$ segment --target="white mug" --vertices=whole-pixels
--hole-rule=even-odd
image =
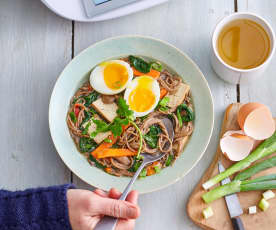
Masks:
[[[271,61],[273,55],[275,51],[275,36],[271,26],[266,20],[261,17],[257,15],[252,13],[241,12],[239,13],[235,13],[225,17],[217,24],[214,30],[212,38],[211,64],[214,70],[218,76],[227,82],[234,84],[243,84],[252,82],[260,77],[264,72]],[[254,68],[248,69],[239,69],[231,66],[224,62],[218,53],[217,46],[217,40],[220,33],[224,26],[230,22],[237,19],[249,19],[261,25],[266,31],[270,38],[270,53],[268,57],[265,62],[258,66]]]

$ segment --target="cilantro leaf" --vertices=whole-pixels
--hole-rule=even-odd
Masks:
[[[111,125],[109,125],[105,122],[101,120],[94,119],[92,118],[93,123],[96,124],[96,131],[92,132],[90,136],[92,137],[90,138],[94,138],[98,133],[105,132],[109,131],[109,126]]]
[[[134,120],[133,111],[129,109],[129,107],[126,102],[121,96],[118,100],[118,106],[117,113],[119,117],[123,118],[127,118],[131,120]]]
[[[113,122],[110,126],[110,129],[114,136],[116,137],[121,135],[123,131],[123,130],[122,126],[125,125],[127,125],[129,122],[130,121],[126,118],[122,119],[118,117],[116,117]]]

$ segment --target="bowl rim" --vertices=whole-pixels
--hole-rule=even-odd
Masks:
[[[48,122],[50,134],[53,143],[57,153],[63,162],[68,168],[68,169],[83,181],[89,185],[96,188],[98,187],[82,178],[78,173],[73,171],[59,152],[55,141],[52,134],[51,127],[51,121],[50,116],[53,98],[54,91],[56,90],[57,85],[61,78],[61,77],[67,68],[72,62],[76,58],[77,58],[87,51],[87,50],[92,48],[93,46],[113,40],[128,38],[139,38],[149,40],[156,41],[169,47],[180,53],[180,54],[186,58],[197,71],[205,84],[208,92],[208,96],[212,107],[211,112],[211,122],[210,131],[208,137],[203,145],[204,146],[199,156],[192,165],[186,172],[183,172],[177,177],[173,180],[160,186],[149,189],[146,191],[139,191],[140,194],[146,194],[161,190],[177,182],[181,179],[185,177],[198,163],[201,159],[206,151],[213,133],[214,123],[214,103],[212,93],[208,83],[205,77],[195,62],[184,52],[170,43],[154,37],[141,35],[134,35],[128,34],[130,35],[125,35],[115,36],[108,38],[104,39],[94,43],[81,51],[72,59],[69,62],[63,69],[56,80],[50,98],[49,102],[48,117]]]

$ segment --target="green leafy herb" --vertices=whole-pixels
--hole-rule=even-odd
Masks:
[[[151,62],[150,64],[151,68],[160,72],[162,72],[163,67],[161,63],[159,62]]]
[[[129,109],[129,107],[126,102],[121,96],[118,100],[118,106],[117,113],[119,117],[123,118],[127,118],[131,120],[134,120],[133,113],[133,111]]]
[[[137,57],[131,55],[130,57],[129,55],[129,59],[131,66],[135,66],[133,67],[140,72],[145,73],[146,73],[150,72],[151,68],[151,65],[145,61],[141,58]]]
[[[143,121],[148,118],[148,115],[147,115],[140,117],[140,120]]]
[[[189,107],[184,103],[178,106],[176,111],[178,120],[179,120],[179,124],[181,128],[182,126],[184,121],[185,122],[193,121],[195,117],[194,113],[190,107]],[[181,116],[181,111],[183,111],[183,109],[186,113],[186,115]]]
[[[173,158],[174,158],[173,155],[169,155],[167,160],[165,164],[167,167],[171,165]]]
[[[89,156],[89,160],[95,163],[95,165],[97,168],[104,169],[107,167],[103,165],[96,160],[92,155],[91,153]]]
[[[157,144],[159,137],[158,135],[161,133],[161,130],[159,126],[152,125],[150,128],[150,129],[148,133],[144,135],[144,138],[148,145],[152,148],[156,148],[157,146]]]
[[[157,165],[155,166],[154,167],[156,173],[160,173],[161,171],[161,167]]]
[[[92,151],[98,146],[95,141],[89,138],[83,137],[81,138],[80,139],[79,144],[79,148],[82,153],[86,152],[90,152]]]
[[[83,126],[86,122],[90,120],[93,115],[91,112],[84,110],[84,114],[85,116],[81,123],[79,128],[82,130],[84,130]]]
[[[88,95],[83,97],[85,101],[85,104],[83,104],[87,107],[89,107],[92,103],[98,99],[99,93],[98,93],[95,91],[94,91]]]
[[[147,176],[147,171],[145,167],[140,174],[139,177],[143,178]]]
[[[73,111],[69,113],[69,115],[73,123],[76,123],[77,121],[77,119],[75,113]]]
[[[121,135],[123,131],[122,125],[123,127],[123,125],[127,125],[129,124],[129,120],[127,118],[121,119],[123,118],[116,117],[113,122],[110,126],[110,129],[114,136],[116,137]]]
[[[100,133],[109,131],[109,129],[110,125],[103,121],[102,120],[92,119],[93,123],[96,124],[96,130],[93,132],[92,132],[90,136],[92,137],[90,138],[93,138],[98,134]]]
[[[88,135],[88,130],[91,124],[90,120],[86,125],[83,131],[82,130],[82,134],[86,135],[87,133]]]

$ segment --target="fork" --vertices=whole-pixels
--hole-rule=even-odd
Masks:
[[[119,199],[120,200],[125,200],[132,186],[145,166],[149,164],[159,160],[167,154],[168,153],[163,153],[159,152],[158,154],[152,155],[145,153],[140,153],[143,157],[143,161],[138,169],[127,186]],[[115,230],[116,225],[118,220],[119,219],[114,217],[108,216],[104,216],[101,220],[97,225],[94,230]],[[173,124],[171,120],[167,118],[163,118],[160,120],[162,120],[167,130],[170,139],[173,140],[174,136],[174,133]]]

